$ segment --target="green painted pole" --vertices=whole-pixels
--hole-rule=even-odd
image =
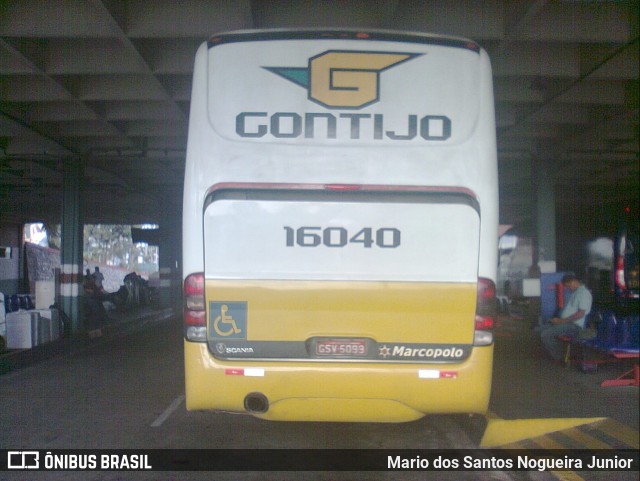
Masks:
[[[63,160],[63,190],[61,256],[60,303],[63,311],[70,320],[70,325],[65,326],[66,335],[77,335],[82,328],[81,315],[82,272],[83,260],[83,236],[82,203],[81,191],[84,172],[82,159],[70,158]]]

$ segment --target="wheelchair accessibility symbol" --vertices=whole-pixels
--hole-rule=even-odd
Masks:
[[[247,309],[247,302],[210,302],[210,326],[209,330],[211,338],[240,339],[246,339]]]

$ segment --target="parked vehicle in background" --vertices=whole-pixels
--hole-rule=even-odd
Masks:
[[[638,314],[640,301],[640,281],[639,277],[640,267],[640,242],[638,213],[633,211],[632,207],[627,207],[622,223],[614,242],[614,295],[616,307],[625,313]]]

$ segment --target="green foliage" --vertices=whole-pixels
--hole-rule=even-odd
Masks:
[[[115,266],[140,271],[140,264],[158,264],[158,247],[144,244],[133,244],[131,237],[131,226],[127,225],[84,225],[84,257],[87,262],[91,263]]]
[[[148,273],[157,271],[158,257],[158,247],[144,244],[134,244],[131,237],[131,225],[125,225],[90,224],[84,226],[83,256],[86,263],[122,267],[140,273]],[[61,224],[37,224],[26,224],[24,229],[25,241],[34,242],[61,250]],[[47,231],[43,237],[42,230]]]

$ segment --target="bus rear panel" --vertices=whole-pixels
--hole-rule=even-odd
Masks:
[[[185,362],[187,409],[245,412],[271,420],[358,421],[402,422],[417,419],[428,413],[485,413],[489,401],[492,371],[497,241],[497,179],[490,68],[484,51],[469,41],[430,36],[382,33],[262,32],[219,35],[200,48],[196,59],[184,194]]]

